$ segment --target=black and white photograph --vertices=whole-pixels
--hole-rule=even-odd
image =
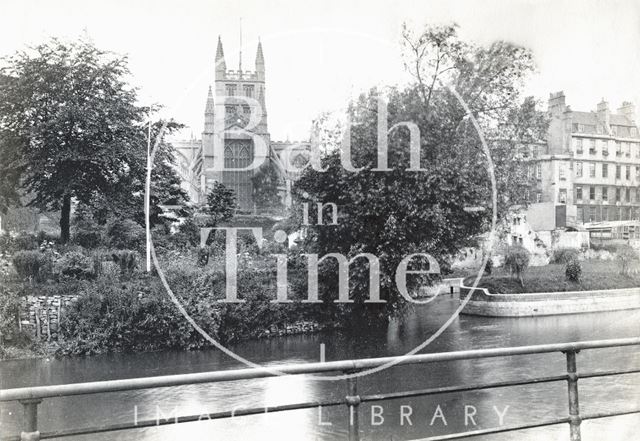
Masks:
[[[127,0],[0,0],[0,441],[177,441],[195,440],[230,441],[623,441],[639,439],[640,415],[640,0]]]

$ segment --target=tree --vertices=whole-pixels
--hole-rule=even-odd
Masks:
[[[215,181],[212,188],[207,195],[207,203],[201,210],[207,217],[205,222],[207,227],[216,227],[222,222],[229,220],[233,217],[236,206],[234,192],[219,182]]]
[[[68,242],[72,199],[88,203],[96,193],[107,194],[120,175],[125,174],[136,150],[145,147],[139,144],[149,110],[136,104],[136,91],[127,84],[126,77],[129,73],[126,58],[102,51],[86,40],[68,43],[53,39],[48,42],[4,59],[5,65],[0,71],[2,79],[0,86],[0,157],[11,157],[10,165],[12,173],[19,174],[24,189],[32,198],[29,204],[44,210],[60,210],[61,241]]]
[[[348,107],[352,167],[363,167],[357,172],[348,171],[342,166],[340,146],[334,145],[324,149],[322,164],[326,172],[307,167],[294,189],[298,216],[302,209],[301,204],[335,203],[339,210],[338,225],[308,225],[305,244],[306,250],[317,254],[340,253],[350,258],[359,253],[371,253],[380,259],[381,297],[388,302],[382,305],[363,304],[368,295],[368,270],[356,261],[352,266],[350,294],[355,303],[346,306],[355,317],[367,317],[369,321],[384,319],[401,312],[407,303],[401,298],[394,282],[395,270],[402,259],[410,253],[428,253],[444,264],[463,247],[476,244],[476,238],[489,229],[492,213],[492,193],[486,158],[476,129],[451,88],[461,95],[488,138],[491,154],[497,156],[495,173],[498,186],[498,215],[502,218],[510,206],[522,200],[524,182],[520,178],[526,165],[514,143],[522,133],[542,134],[546,129],[531,100],[521,104],[519,93],[522,80],[533,67],[529,51],[503,42],[496,43],[488,48],[476,47],[459,41],[454,27],[428,29],[416,39],[406,33],[408,66],[417,80],[406,87],[372,91],[362,95]],[[400,125],[388,135],[388,171],[377,171],[378,96],[384,96],[388,103],[388,127],[401,122],[412,122],[420,131],[420,166],[424,171],[408,171],[410,164],[410,131]],[[320,269],[325,298],[335,297],[335,265],[330,258]],[[335,127],[316,126],[317,132],[311,139],[335,139]],[[412,287],[431,280],[413,280]],[[485,210],[466,210],[467,207],[480,207]]]
[[[259,208],[276,208],[282,205],[278,188],[281,179],[280,174],[270,159],[257,170],[252,179],[254,189],[254,200]]]
[[[108,192],[94,192],[90,202],[94,215],[99,223],[103,224],[116,212],[119,217],[135,220],[140,226],[145,226],[144,199],[147,166],[146,147],[147,131],[139,131],[139,139],[136,144],[140,146],[131,152],[126,169],[113,182]],[[166,223],[166,219],[162,218],[163,212],[162,205],[173,206],[180,206],[174,213],[179,217],[188,217],[193,214],[188,195],[182,187],[180,178],[175,169],[174,147],[169,143],[164,141],[164,136],[172,133],[183,126],[173,121],[157,121],[152,124],[151,138],[153,143],[157,136],[161,138],[154,157],[151,178],[150,215],[150,223],[152,227]]]

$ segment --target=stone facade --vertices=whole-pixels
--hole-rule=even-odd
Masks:
[[[625,101],[614,114],[605,100],[601,101],[594,112],[573,111],[566,103],[564,92],[550,94],[548,109],[550,121],[546,145],[534,146],[532,157],[532,169],[537,185],[530,197],[533,202],[546,202],[576,206],[576,221],[580,223],[637,219],[640,214],[640,138],[633,104]]]
[[[308,161],[309,142],[272,142],[268,126],[266,96],[266,71],[262,43],[258,44],[253,71],[242,68],[242,56],[237,70],[227,69],[222,41],[219,37],[216,51],[214,85],[209,87],[204,114],[204,129],[200,140],[179,141],[174,143],[178,154],[177,168],[191,199],[196,202],[204,202],[207,192],[214,182],[220,182],[234,191],[239,208],[245,211],[256,211],[254,196],[255,190],[252,178],[258,171],[258,167],[251,167],[271,161],[281,175],[279,189],[283,203],[288,204],[291,182],[298,177],[295,173],[288,173],[281,164],[292,164],[298,167]],[[221,170],[223,164],[227,168],[241,170]]]

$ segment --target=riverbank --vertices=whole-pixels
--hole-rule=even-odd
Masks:
[[[608,261],[593,259],[580,261],[582,271],[579,282],[571,282],[566,279],[564,264],[552,264],[536,267],[529,267],[524,274],[522,286],[505,268],[495,268],[491,275],[484,275],[478,284],[478,288],[486,288],[490,293],[495,294],[543,293],[554,292],[588,291],[618,289],[640,287],[640,271],[625,276],[620,273],[620,263],[614,260]],[[465,286],[472,286],[476,275],[464,278]]]
[[[557,315],[587,313],[596,313],[625,310],[640,309],[640,288],[617,289],[611,290],[577,291],[537,293],[499,294],[490,293],[486,288],[474,288],[466,286],[460,286],[460,300],[464,299],[472,292],[470,299],[465,306],[462,314],[492,317],[517,317]]]

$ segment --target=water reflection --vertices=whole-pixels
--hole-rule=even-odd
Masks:
[[[176,415],[197,415],[236,408],[261,407],[345,395],[344,382],[321,382],[304,375],[247,381],[198,385],[45,400],[41,406],[40,423],[43,431],[132,421],[135,416],[139,419],[172,418]],[[502,411],[504,425],[567,415],[566,384],[554,383],[525,388],[521,387],[387,401],[361,407],[361,429],[366,439],[410,439],[498,425]],[[417,310],[401,322],[394,322],[388,328],[369,335],[344,335],[329,333],[307,336],[292,336],[239,344],[231,349],[244,357],[273,366],[286,362],[319,361],[320,343],[326,344],[326,360],[405,354],[426,339],[444,323],[457,306],[456,299],[444,298]],[[425,352],[433,352],[637,336],[640,332],[637,312],[621,312],[530,318],[494,319],[461,315]],[[0,363],[0,379],[4,388],[32,385],[90,381],[238,368],[237,362],[213,350],[194,352],[172,352],[112,355],[56,360],[20,360]],[[175,439],[312,440],[345,439],[347,412],[343,406],[334,408],[283,412],[221,420],[174,425],[74,439],[116,439],[171,440]],[[562,354],[546,354],[533,357],[520,356],[391,368],[361,380],[359,386],[362,394],[484,382],[563,373],[566,365]],[[580,380],[581,410],[588,413],[640,407],[640,375],[630,375],[616,378]],[[640,363],[636,347],[581,352],[578,356],[579,372],[637,367]],[[639,417],[626,417],[584,424],[585,439],[622,439],[629,433],[629,428],[640,424]],[[19,432],[21,409],[12,403],[0,407],[0,430],[3,435]],[[566,427],[560,427],[498,436],[489,439],[567,439]],[[442,416],[433,417],[439,408]]]

